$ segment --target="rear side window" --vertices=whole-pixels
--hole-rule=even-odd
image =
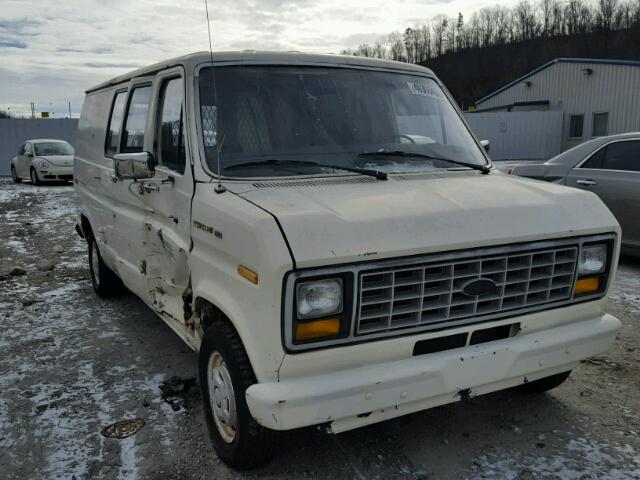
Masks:
[[[640,171],[640,141],[624,141],[610,144],[607,148],[603,168],[611,170]]]
[[[593,169],[601,169],[602,167],[604,157],[606,149],[606,147],[603,147],[591,156],[580,168]]]
[[[120,139],[120,129],[122,121],[126,97],[126,91],[122,91],[117,93],[116,94],[112,106],[105,145],[105,153],[109,155],[117,153]]]
[[[158,143],[158,163],[176,172],[183,173],[185,168],[184,116],[183,111],[183,83],[181,78],[177,78],[166,81],[163,85],[161,92],[158,116],[159,120]]]
[[[120,152],[143,152],[145,129],[149,105],[151,90],[151,86],[146,86],[134,89],[130,99],[125,122],[123,129],[123,136]]]

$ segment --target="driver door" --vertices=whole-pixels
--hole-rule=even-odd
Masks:
[[[18,157],[18,162],[19,167],[18,172],[18,176],[24,178],[30,178],[30,171],[31,161],[33,157],[33,148],[31,142],[25,142],[22,148]]]
[[[181,67],[158,74],[152,110],[154,114],[150,127],[154,134],[153,151],[155,162],[155,176],[143,182],[141,199],[145,205],[144,252],[146,264],[145,280],[153,307],[158,311],[168,315],[182,323],[186,322],[183,296],[188,294],[190,274],[188,264],[188,256],[191,244],[190,229],[190,211],[194,185],[190,157],[186,140],[185,97],[185,86]]]

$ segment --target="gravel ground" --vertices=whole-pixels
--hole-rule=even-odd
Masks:
[[[386,479],[452,479],[471,478],[532,479],[640,479],[639,401],[640,397],[640,261],[623,258],[607,308],[625,324],[611,353],[584,362],[562,386],[550,393],[534,397],[512,392],[499,392],[335,436],[327,436],[312,428],[281,435],[279,452],[270,465],[245,474],[236,473],[219,462],[210,447],[201,418],[200,395],[196,381],[196,356],[144,305],[131,294],[110,302],[96,298],[88,280],[85,245],[74,231],[74,194],[71,186],[14,185],[2,179],[0,191],[0,477],[8,479],[56,478],[81,479],[325,478]],[[101,429],[119,420],[143,419],[145,424],[136,434],[124,439],[104,438]]]

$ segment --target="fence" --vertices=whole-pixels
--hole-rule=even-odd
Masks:
[[[56,139],[66,140],[73,145],[75,140],[78,121],[77,119],[0,119],[0,176],[5,175],[10,175],[10,164],[11,160],[17,153],[20,147],[26,140],[39,138]]]
[[[490,157],[495,160],[508,160],[549,159],[561,152],[562,138],[563,112],[559,111],[522,111],[518,112],[499,112],[465,113],[465,117],[478,137],[490,141]]]

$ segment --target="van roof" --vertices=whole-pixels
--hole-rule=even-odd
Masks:
[[[214,52],[213,56],[214,62],[231,62],[261,64],[288,64],[301,65],[305,64],[353,66],[393,69],[397,70],[433,74],[431,70],[418,65],[395,61],[374,58],[343,55],[305,53],[297,52],[269,52],[249,50],[244,51]],[[146,76],[173,66],[182,65],[188,69],[202,63],[210,61],[211,55],[207,50],[178,57],[143,67],[111,79],[88,89],[86,93],[98,90],[139,77]]]

